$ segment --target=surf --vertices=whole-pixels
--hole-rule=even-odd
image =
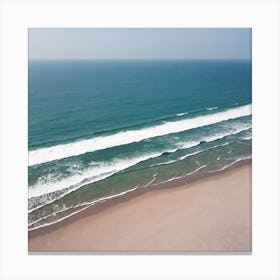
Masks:
[[[175,121],[171,121],[155,126],[134,130],[122,131],[111,135],[101,136],[60,145],[33,150],[29,151],[29,166],[31,166],[75,156],[95,151],[142,141],[147,139],[184,131],[217,123],[224,121],[241,117],[251,115],[251,105],[239,106],[241,107],[226,110],[221,112]]]
[[[86,168],[82,169],[81,165],[77,170],[73,168],[73,174],[64,178],[56,177],[51,178],[48,176],[43,176],[33,185],[29,186],[29,209],[33,211],[38,208],[53,201],[53,193],[56,200],[86,185],[103,180],[119,172],[122,172],[140,163],[153,159],[159,158],[165,155],[176,153],[178,151],[195,147],[205,143],[213,142],[247,130],[251,128],[247,123],[241,127],[239,125],[233,128],[230,128],[227,132],[216,134],[201,138],[198,142],[179,142],[175,144],[176,148],[163,150],[143,155],[137,155],[133,157],[121,158],[116,158],[109,162],[98,162],[91,164]],[[226,144],[219,144],[214,146],[206,148],[194,153],[189,153],[176,159],[153,164],[148,167],[153,167],[177,162],[191,156],[204,151],[225,145]]]

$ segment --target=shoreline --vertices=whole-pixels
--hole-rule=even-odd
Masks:
[[[58,241],[65,232],[66,228],[74,229],[78,224],[84,228],[83,233],[88,232],[95,233],[94,226],[93,227],[88,223],[84,226],[84,220],[92,220],[93,225],[96,218],[101,218],[104,214],[108,215],[115,214],[111,211],[115,209],[120,209],[125,212],[127,205],[133,209],[133,203],[136,202],[139,208],[145,212],[145,201],[141,201],[145,197],[155,197],[162,208],[162,202],[158,198],[168,192],[175,192],[178,197],[180,197],[180,191],[191,195],[197,192],[195,185],[199,189],[201,185],[205,184],[212,185],[208,187],[216,188],[210,182],[217,180],[222,181],[226,179],[234,173],[243,171],[243,177],[245,168],[247,172],[246,175],[251,181],[251,159],[247,159],[236,163],[224,170],[203,176],[199,176],[191,178],[183,178],[157,185],[135,190],[130,193],[107,200],[96,205],[92,205],[86,209],[74,215],[56,223],[38,228],[32,229],[28,231],[28,238],[29,252],[40,252],[47,251],[51,252],[74,251],[112,252],[117,251],[124,252],[139,252],[138,248],[133,249],[132,243],[127,247],[112,247],[98,249],[98,245],[94,250],[94,245],[85,247],[82,245],[75,247],[69,243],[68,249],[66,244],[61,247]],[[169,247],[164,250],[162,244],[157,248],[152,246],[147,249],[143,248],[144,251],[151,252],[158,252],[173,250]],[[251,252],[251,237],[244,249],[230,250],[236,252],[236,251]],[[249,209],[251,212],[251,184],[249,187],[250,193],[246,192],[246,196],[250,198],[248,202]],[[188,248],[178,249],[175,245],[174,251],[189,252]],[[251,236],[251,220],[249,225],[247,225],[247,231],[249,230],[250,234],[247,233],[247,240],[249,235]],[[217,250],[210,249],[205,251],[212,251],[227,252],[227,250],[220,250],[217,246]],[[44,247],[40,241],[47,240],[48,245]],[[114,235],[114,232],[105,232],[105,240],[107,235]],[[76,237],[70,237],[75,239],[79,238],[78,232]],[[126,226],[124,223],[124,232],[126,232]],[[198,249],[193,250],[198,252],[202,250]],[[171,223],[173,218],[169,217]],[[172,204],[170,208],[172,211]],[[101,223],[102,226],[102,218]]]
[[[179,187],[186,184],[190,184],[196,181],[204,178],[211,177],[217,175],[222,174],[235,168],[241,166],[251,163],[253,161],[250,159],[246,159],[237,162],[234,164],[223,170],[205,174],[202,175],[200,174],[189,177],[190,176],[184,176],[180,178],[167,182],[160,183],[155,185],[151,185],[147,187],[138,188],[130,192],[125,193],[125,194],[101,201],[97,204],[93,204],[77,213],[66,217],[56,222],[34,228],[28,229],[28,237],[32,237],[45,232],[46,231],[48,232],[54,230],[59,227],[85,216],[97,213],[107,208],[119,203],[133,198],[143,194],[147,192],[159,190],[166,188],[170,188]]]

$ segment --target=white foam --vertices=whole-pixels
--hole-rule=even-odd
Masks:
[[[115,173],[128,168],[141,162],[159,156],[163,153],[154,153],[132,158],[127,158],[120,160],[115,160],[110,163],[103,163],[97,166],[87,168],[82,171],[77,171],[77,174],[61,179],[62,178],[48,180],[48,178],[42,179],[36,184],[29,187],[29,199],[35,197],[61,190],[71,187],[71,189],[66,193],[68,193],[77,189],[84,185],[98,181],[106,178],[110,176]]]
[[[220,169],[211,171],[208,171],[208,173],[212,173],[225,170],[226,169],[238,162],[250,159],[252,158],[251,154],[250,156],[246,156],[239,158],[236,160],[225,166]]]
[[[230,154],[232,152],[233,148],[231,148],[229,152],[228,150],[228,154]]]
[[[199,154],[207,150],[200,150],[200,151],[188,154],[183,156],[179,158],[179,160],[183,160],[194,155]]]
[[[247,124],[239,124],[232,126],[234,127],[229,128],[225,131],[221,133],[217,133],[213,135],[204,137],[200,139],[198,140],[200,141],[192,141],[184,143],[178,143],[178,147],[181,149],[184,149],[193,147],[201,143],[201,141],[210,142],[218,140],[228,136],[235,135],[239,133],[247,130],[251,128],[251,124],[249,123]]]
[[[208,110],[209,111],[210,111],[218,109],[218,107],[211,107],[206,109]]]
[[[228,132],[217,134],[216,134],[212,136],[205,137],[198,141],[192,141],[185,143],[178,143],[178,149],[185,149],[194,147],[201,143],[201,141],[210,142],[218,140],[223,138],[227,136],[234,135],[247,130],[251,128],[251,124],[239,125],[239,124],[234,127],[236,128],[231,128]],[[149,166],[152,167],[158,166],[162,165],[165,165],[176,162],[179,160],[182,160],[189,157],[211,149],[227,145],[230,143],[224,143],[226,144],[217,145],[204,150],[188,154],[181,157],[177,160],[172,160],[155,164]]]
[[[193,171],[187,174],[186,176],[192,175],[193,174],[197,172],[207,166],[208,165],[203,165]]]
[[[245,136],[240,138],[242,139],[240,140],[246,140],[244,141],[252,140],[252,136]]]
[[[145,185],[141,186],[141,188],[145,188],[150,186],[157,178],[157,175],[160,173],[155,174],[153,175],[153,179]]]
[[[145,188],[149,186],[156,180],[158,173],[157,173],[153,175],[153,179],[145,185],[141,186],[138,185],[132,188],[127,190],[120,193],[109,196],[104,197],[94,200],[90,202],[86,202],[79,204],[75,206],[65,207],[48,215],[31,222],[28,226],[30,227],[34,224],[46,219],[52,216],[56,216],[56,215],[71,209],[79,208],[84,206],[84,208],[83,208],[57,220],[51,223],[49,223],[30,229],[31,230],[32,230],[52,224],[56,223],[72,216],[78,213],[83,211],[99,202],[118,197],[134,191],[137,189],[141,188]],[[32,209],[34,210],[30,212],[32,212],[36,209]]]
[[[213,146],[209,148],[201,150],[198,151],[193,153],[187,154],[179,158],[179,160],[183,160],[191,156],[202,153],[206,151],[214,149],[218,147],[226,146],[232,143],[233,142],[229,142],[222,144]]]
[[[178,160],[170,160],[172,161],[168,161],[155,164],[150,165],[149,167],[153,167],[163,165],[165,165],[176,162]]]
[[[251,115],[251,105],[246,105],[220,112],[177,121],[167,122],[156,126],[134,130],[123,131],[118,133],[106,136],[101,136],[60,145],[33,150],[29,151],[29,166],[34,165],[79,155],[99,150],[141,141],[145,139],[161,136],[173,133],[176,133],[204,126],[213,124],[231,119]]]
[[[189,114],[188,112],[183,112],[185,113],[179,113],[175,116],[183,116]]]
[[[136,190],[139,187],[134,187],[134,188],[127,190],[121,193],[105,197],[98,199],[92,202],[80,204],[75,207],[70,207],[53,213],[39,219],[29,224],[29,226],[30,226],[36,223],[49,217],[57,214],[63,212],[72,208],[77,208],[82,206],[86,206],[85,207],[68,215],[61,218],[55,221],[38,226],[31,229],[29,230],[31,231],[40,228],[48,226],[64,220],[87,209],[88,208],[97,203],[100,202],[117,197],[121,196]]]
[[[181,179],[187,177],[187,176],[195,174],[197,172],[207,166],[208,165],[203,165],[201,166],[196,169],[185,175],[171,178],[165,181],[161,182],[157,184],[154,185],[159,185],[164,183],[171,182],[175,180]]]

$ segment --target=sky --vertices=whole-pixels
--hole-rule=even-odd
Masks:
[[[29,28],[29,59],[251,59],[251,29],[247,28]]]

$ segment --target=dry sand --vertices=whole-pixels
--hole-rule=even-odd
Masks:
[[[29,252],[35,252],[58,251],[56,252],[75,251],[81,252],[88,251],[99,252],[103,251],[116,252],[251,252],[251,164],[247,164],[219,174],[201,179],[194,182],[176,187],[159,189],[146,192],[138,196],[114,204],[98,212],[85,215],[64,224],[56,226],[52,229],[42,230],[36,234],[32,233],[29,237]]]

